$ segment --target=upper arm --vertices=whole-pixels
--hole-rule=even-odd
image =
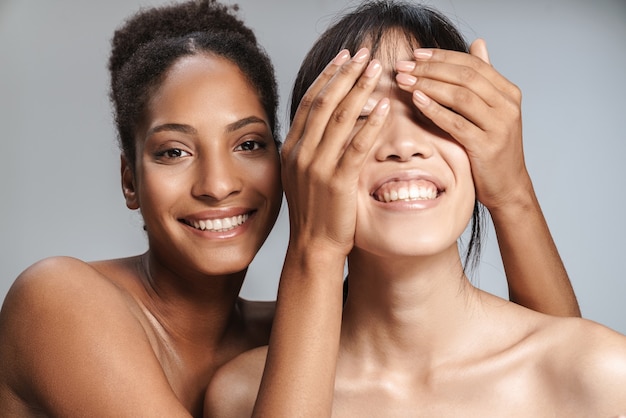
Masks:
[[[244,353],[222,366],[214,375],[207,389],[205,397],[204,418],[250,417],[252,414],[264,368],[267,347],[260,347]]]
[[[46,260],[31,267],[20,276],[7,295],[0,316],[0,368],[6,370],[2,378],[25,403],[41,408],[47,415],[62,416],[155,416],[164,414],[172,417],[189,415],[172,391],[141,324],[131,311],[127,301],[120,290],[85,263],[73,259],[63,258]]]

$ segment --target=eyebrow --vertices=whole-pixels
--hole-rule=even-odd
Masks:
[[[153,128],[148,131],[147,136],[149,136],[155,133],[166,131],[172,131],[179,132],[187,134],[197,134],[197,130],[191,126],[185,124],[167,123],[165,124],[159,125]],[[259,124],[268,125],[263,119],[255,116],[250,116],[229,124],[225,127],[227,132],[233,132],[246,126],[250,124]]]
[[[258,117],[254,116],[250,116],[230,124],[226,128],[227,132],[233,132],[246,126],[250,124],[262,124],[267,126],[267,122]]]
[[[171,123],[159,125],[150,129],[147,134],[148,137],[155,133],[166,131],[172,131],[179,132],[187,134],[197,134],[197,130],[190,125]]]

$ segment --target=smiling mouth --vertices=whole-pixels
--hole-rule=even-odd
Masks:
[[[410,180],[408,181],[393,181],[385,183],[375,191],[372,195],[375,200],[386,203],[402,201],[433,200],[437,198],[441,192],[432,182],[424,180]]]
[[[250,218],[250,213],[247,213],[230,217],[216,219],[194,220],[181,219],[181,222],[196,229],[201,231],[220,232],[228,231],[240,226],[246,222]]]

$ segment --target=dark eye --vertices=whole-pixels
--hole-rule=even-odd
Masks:
[[[172,159],[177,159],[185,156],[189,156],[190,154],[189,153],[178,148],[172,148],[162,151],[159,152],[155,155],[159,158]]]
[[[259,149],[264,148],[264,144],[259,143],[258,141],[249,140],[244,142],[242,142],[238,147],[237,145],[236,150],[247,151],[254,151]]]

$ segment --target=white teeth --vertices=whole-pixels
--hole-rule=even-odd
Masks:
[[[193,221],[187,223],[197,229],[205,231],[222,232],[227,231],[239,226],[245,222],[246,222],[249,217],[248,213],[241,215],[225,218],[220,219]]]
[[[424,187],[412,184],[409,186],[401,186],[396,189],[386,190],[381,194],[377,194],[377,199],[387,203],[402,200],[400,201],[423,200],[431,200],[436,198],[438,193],[436,188],[430,187]]]

